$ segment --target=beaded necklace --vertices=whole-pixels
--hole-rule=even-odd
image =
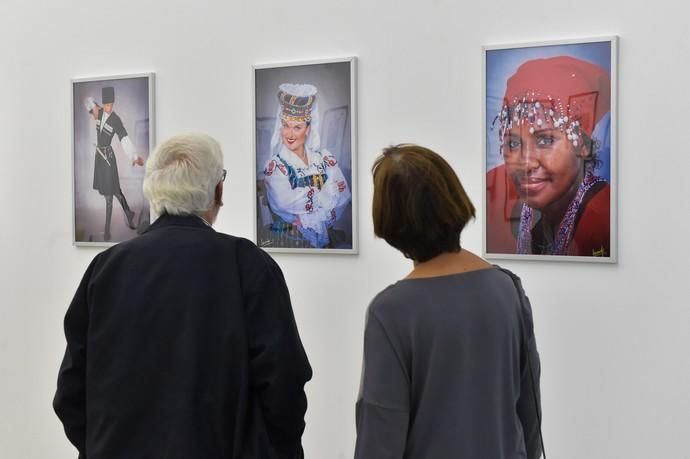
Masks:
[[[546,255],[567,255],[567,251],[573,237],[575,228],[575,223],[584,197],[591,188],[598,183],[607,181],[605,179],[594,175],[591,171],[587,171],[583,180],[580,184],[574,198],[570,203],[560,224],[556,239],[552,245],[551,244]],[[532,230],[534,222],[534,210],[525,203],[523,203],[520,220],[517,254],[532,254]]]

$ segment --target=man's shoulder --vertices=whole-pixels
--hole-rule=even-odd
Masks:
[[[232,245],[240,249],[249,253],[254,253],[254,254],[263,252],[254,242],[244,237],[232,235],[230,234],[217,231],[211,232],[211,233],[220,243],[225,244]]]
[[[178,227],[185,231],[191,230],[194,239],[198,239],[199,242],[204,241],[211,244],[217,245],[225,249],[231,249],[250,254],[256,254],[263,251],[257,247],[255,243],[244,237],[222,232],[209,227]]]
[[[200,246],[209,245],[215,245],[221,248],[257,247],[253,242],[245,238],[217,231],[207,226],[195,225],[170,225],[158,227],[152,225],[147,231],[138,236],[110,247],[99,255],[106,257],[122,252],[137,251],[161,246],[161,249],[170,250],[170,243],[177,241],[187,241]]]
[[[215,236],[221,244],[227,244],[232,246],[236,250],[240,262],[244,261],[263,266],[277,267],[277,263],[275,261],[266,251],[259,247],[252,241],[246,238],[232,235],[220,232],[213,232]]]
[[[249,239],[220,232],[190,227],[175,227],[160,231],[151,231],[124,242],[117,244],[98,254],[94,260],[96,267],[109,265],[112,263],[119,264],[118,261],[127,260],[129,264],[133,262],[150,263],[151,256],[161,260],[189,256],[192,247],[195,254],[208,257],[210,263],[224,263],[220,260],[230,261],[246,268],[259,270],[268,269],[273,269],[278,266],[270,256]]]
[[[114,111],[112,111],[109,115],[106,121],[107,124],[116,125],[116,124],[120,124],[122,123],[121,119],[118,114]]]

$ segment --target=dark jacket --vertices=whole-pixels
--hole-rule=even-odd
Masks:
[[[141,236],[113,247],[97,255],[88,267],[64,319],[67,348],[59,374],[54,407],[65,428],[66,434],[84,459],[191,458],[207,459],[234,458],[293,458],[302,456],[301,439],[307,402],[303,388],[311,376],[311,369],[300,340],[283,274],[273,259],[248,240],[218,233],[198,218],[163,215]]]

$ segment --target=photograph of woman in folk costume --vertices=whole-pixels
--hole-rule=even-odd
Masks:
[[[611,116],[611,81],[610,42],[538,48],[542,56],[535,56],[535,49],[501,50],[494,55],[487,51],[487,153],[486,204],[487,208],[486,245],[487,256],[505,254],[611,258],[611,157],[610,150]],[[491,102],[496,103],[497,81],[490,85],[491,70],[509,69],[508,61],[515,68],[503,82],[499,109],[489,115]],[[522,53],[518,58],[510,52]]]
[[[351,169],[345,173],[341,167],[341,158],[348,148],[342,148],[342,142],[333,144],[341,151],[331,151],[323,141],[323,137],[340,138],[348,133],[345,122],[347,118],[339,117],[327,112],[325,117],[331,120],[325,127],[320,105],[322,94],[315,84],[299,82],[295,83],[279,83],[272,95],[275,116],[269,142],[262,144],[263,150],[257,152],[259,198],[258,245],[268,249],[352,249],[352,210]]]

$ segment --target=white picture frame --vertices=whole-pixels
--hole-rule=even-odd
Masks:
[[[256,244],[269,252],[284,253],[309,253],[354,254],[358,253],[357,170],[357,154],[356,57],[337,58],[252,66],[253,154],[254,237]],[[305,145],[318,145],[307,156],[314,154],[328,160],[322,167],[316,164],[295,162],[296,158],[288,150],[288,140],[283,141],[282,135],[277,131],[281,129],[281,105],[278,96],[282,84],[309,85],[316,89],[314,108],[315,118],[308,122],[309,133]],[[310,204],[303,195],[311,191],[314,198]],[[330,198],[322,201],[315,197],[320,193]],[[324,219],[317,217],[319,211],[331,217]],[[288,194],[291,205],[282,205],[288,198],[283,199]],[[320,142],[315,141],[314,132],[320,137]],[[313,174],[315,166],[322,172]],[[292,184],[290,189],[283,186],[288,182]],[[339,191],[328,188],[337,186]],[[322,206],[318,203],[329,201]]]
[[[483,255],[488,259],[527,260],[603,263],[617,263],[617,134],[618,130],[617,97],[618,38],[614,36],[485,46],[482,50],[483,64],[483,130]],[[547,167],[535,163],[522,170],[516,161],[534,161],[547,151],[542,149],[566,137],[569,128],[572,135],[572,146],[586,142],[594,146],[587,150],[580,145],[580,151],[596,152],[599,156],[585,156],[591,176],[581,182],[582,200],[569,199],[565,193],[557,195],[558,172],[553,170],[539,175],[533,171]],[[602,90],[569,95],[568,101],[557,100],[548,94],[538,94],[540,85],[555,87],[553,82],[563,77],[563,88],[577,87],[571,82],[588,73],[589,69],[598,76],[608,74],[609,87],[602,83]],[[530,150],[527,145],[538,145],[526,135],[515,140],[513,128],[506,130],[505,126],[521,125],[519,113],[524,114],[526,132],[542,125],[555,129],[550,138],[548,131],[539,140],[542,150]],[[556,231],[541,218],[555,206],[544,192],[549,190],[570,204]],[[530,86],[524,79],[535,79],[533,98],[546,101],[555,110],[556,118],[542,116],[550,110],[528,100],[508,96],[513,88]],[[569,110],[584,114],[582,124],[574,114],[564,125]],[[594,116],[581,109],[588,99]],[[573,65],[575,70],[566,72],[564,66]],[[562,104],[563,116],[559,116],[558,104]],[[608,111],[604,112],[605,102],[609,96]],[[503,154],[510,151],[508,160]]]
[[[150,223],[151,216],[149,205],[143,194],[142,186],[144,174],[143,163],[155,146],[154,73],[138,73],[121,75],[78,78],[71,80],[71,131],[72,197],[72,241],[74,246],[100,246],[107,247],[134,237],[146,229]],[[112,88],[114,99],[111,116],[115,113],[127,133],[129,150],[134,150],[135,156],[129,158],[119,136],[123,131],[113,133],[110,144],[111,152],[99,145],[99,125],[100,121],[87,109],[93,102],[103,109],[104,88]],[[95,185],[97,154],[109,165],[112,158],[106,161],[106,155],[115,157],[117,180],[107,179],[111,183],[105,191],[103,185]],[[108,195],[112,204],[109,225],[107,217]],[[129,208],[134,214],[130,219],[124,208]],[[104,129],[112,129],[107,120],[103,124]],[[121,193],[109,194],[119,186]],[[135,164],[134,158],[141,158]]]

